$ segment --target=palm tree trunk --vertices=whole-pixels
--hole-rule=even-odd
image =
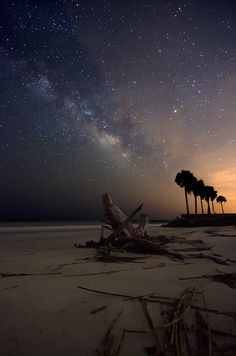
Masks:
[[[187,192],[185,188],[185,195],[186,205],[187,213],[189,216],[189,208],[188,201]]]
[[[212,208],[214,215],[215,213],[213,201],[212,199]]]
[[[204,214],[203,203],[203,201],[200,197],[201,205],[202,214]]]
[[[194,196],[195,200],[195,214],[197,214],[197,196]]]
[[[219,203],[221,203],[222,212],[224,215],[224,211],[222,202]]]
[[[210,205],[209,200],[207,201],[208,207],[208,212],[206,213],[211,214]]]

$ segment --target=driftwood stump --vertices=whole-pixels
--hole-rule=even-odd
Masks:
[[[137,207],[129,217],[114,203],[109,193],[103,195],[102,201],[104,213],[106,217],[106,223],[103,227],[113,231],[111,233],[106,239],[103,235],[99,242],[91,241],[87,243],[87,247],[106,247],[110,251],[111,247],[126,251],[140,253],[147,253],[165,255],[171,258],[183,259],[182,255],[168,249],[161,245],[163,241],[158,241],[158,239],[154,242],[152,237],[149,236],[147,232],[147,228],[149,221],[149,216],[146,214],[140,214],[140,218],[137,226],[133,226],[132,221],[133,217],[142,209],[143,204]]]

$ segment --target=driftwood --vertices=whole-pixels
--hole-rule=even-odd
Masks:
[[[72,277],[77,276],[82,277],[98,275],[108,275],[120,272],[134,270],[132,269],[126,269],[128,268],[124,269],[114,270],[98,272],[88,273],[72,274],[63,275],[66,277]]]
[[[113,254],[109,251],[105,250],[99,250],[99,253],[95,256],[95,260],[100,262],[113,263],[125,263],[129,262],[138,263],[143,263],[143,259],[150,257],[149,255],[148,255],[144,257],[142,256],[143,257],[124,256],[125,255],[120,256]],[[142,261],[139,261],[140,260]]]
[[[149,222],[149,216],[146,214],[141,214],[140,217],[139,224],[137,228],[135,230],[135,234],[141,236],[145,236],[147,231],[147,227]]]
[[[145,214],[141,214],[140,217],[139,223],[137,228],[134,228],[131,222],[133,218],[142,208],[143,204],[139,205],[132,213],[128,218],[123,211],[119,207],[113,203],[112,199],[109,193],[104,194],[102,199],[103,201],[103,207],[104,213],[107,219],[108,219],[107,226],[112,228],[115,233],[121,233],[126,236],[144,236],[149,222],[149,216]]]
[[[55,275],[59,275],[62,273],[60,272],[51,272],[47,273],[0,273],[0,277],[2,278],[11,277],[17,277],[34,276],[40,276]]]
[[[77,284],[77,288],[83,290],[94,293],[101,294],[109,296],[122,298],[125,301],[140,300],[141,297],[143,301],[145,301],[149,303],[155,303],[163,305],[170,306],[176,305],[178,299],[172,297],[160,296],[156,296],[154,292],[148,294],[136,296],[133,296],[125,294],[116,293],[94,289],[88,288]],[[196,310],[202,311],[214,314],[233,318],[234,320],[236,317],[236,313],[233,311],[220,311],[216,309],[208,308],[197,305],[190,304],[190,308]],[[234,335],[232,334],[232,336],[236,336]]]
[[[1,289],[0,288],[0,292],[3,291],[5,291],[17,288],[20,286],[18,285],[13,285],[15,286],[8,287]]]
[[[197,352],[201,355],[208,355],[210,356],[212,354],[211,349],[212,347],[211,342],[211,335],[210,331],[211,331],[208,325],[198,310],[196,310],[195,313],[196,318],[197,332],[198,342],[197,344],[198,348]]]
[[[134,230],[132,225],[130,222],[132,218],[127,218],[127,217],[121,210],[118,206],[114,204],[111,197],[109,193],[107,193],[102,196],[104,213],[108,220],[108,225],[111,225],[112,229],[116,231],[117,229],[120,233],[121,231],[127,236],[131,236],[134,234]]]
[[[169,306],[173,304],[173,301],[177,301],[176,300],[175,298],[167,297],[155,296],[151,296],[147,298],[144,299],[148,302],[152,303],[156,303]],[[236,313],[231,311],[220,311],[216,309],[208,308],[207,307],[207,312],[219,315],[230,317],[235,319],[236,317]],[[206,311],[206,309],[199,306],[193,305],[191,305],[190,308],[193,309],[202,311]],[[172,303],[171,301],[169,300],[172,300]]]
[[[119,352],[120,343],[118,341],[116,336],[112,334],[112,331],[114,327],[121,315],[123,311],[122,309],[113,320],[111,324],[106,333],[102,343],[102,351],[98,351],[98,354],[101,356],[118,356]]]
[[[158,328],[155,328],[153,321],[149,312],[147,308],[146,304],[142,298],[139,299],[144,311],[146,318],[151,329],[153,335],[155,339],[159,349],[160,349],[161,354],[165,355],[164,354],[164,348],[162,344],[161,338],[160,337]]]
[[[107,222],[102,224],[101,236],[99,241],[87,241],[85,246],[75,244],[75,247],[82,248],[80,247],[95,248],[103,251],[101,256],[96,260],[100,260],[104,262],[115,262],[115,258],[111,256],[111,251],[118,250],[124,252],[129,252],[147,254],[163,255],[175,260],[183,260],[186,258],[200,258],[209,259],[219,264],[228,264],[228,262],[235,262],[219,255],[211,254],[204,254],[200,251],[210,250],[212,248],[205,246],[202,240],[192,240],[188,241],[184,236],[165,236],[161,235],[157,236],[150,235],[147,230],[149,219],[148,215],[141,213],[139,222],[135,225],[132,224],[132,220],[142,208],[143,204],[139,205],[128,217],[113,201],[109,193],[105,193],[102,198],[103,204],[103,209]],[[173,242],[177,242],[189,245],[191,247],[179,248],[174,250],[169,248],[169,246],[163,246]],[[104,237],[104,228],[112,232],[107,237]],[[191,253],[190,252],[196,251],[200,253]],[[189,254],[181,254],[181,252],[185,253]]]
[[[117,238],[113,240],[113,246],[115,246],[121,248],[123,247],[125,251],[130,252],[140,253],[147,254],[145,253],[152,254],[165,255],[171,258],[183,260],[183,256],[180,254],[176,252],[170,250],[165,247],[160,245],[156,243],[154,243],[144,238],[130,237],[117,237]]]
[[[173,300],[168,303],[171,308],[165,312],[169,316],[165,323],[157,326],[150,311],[148,305],[149,300],[144,297],[130,298],[133,300],[135,299],[141,303],[143,311],[148,323],[148,328],[144,330],[130,329],[117,330],[117,335],[110,335],[119,317],[119,314],[112,322],[103,341],[101,350],[104,350],[104,345],[108,346],[108,353],[101,353],[104,355],[118,355],[126,334],[135,333],[140,335],[145,334],[152,334],[157,344],[153,345],[144,348],[148,354],[157,355],[191,355],[195,354],[204,355],[225,354],[217,352],[220,350],[234,350],[234,344],[232,338],[235,339],[236,335],[229,332],[211,328],[207,315],[210,310],[206,306],[205,296],[204,299],[204,308],[195,307],[197,313],[191,313],[196,292],[196,288],[188,288],[183,291],[179,298],[168,298]],[[220,342],[224,341],[227,336],[229,344],[220,346]],[[118,296],[120,297],[124,295],[105,292],[105,294]],[[205,311],[203,317],[199,310]],[[95,290],[85,289],[94,292],[99,292]],[[189,339],[191,337],[191,344]]]
[[[226,284],[227,285],[231,288],[236,288],[236,274],[234,273],[224,273],[222,274],[210,275],[206,275],[187,277],[179,278],[179,280],[199,279],[211,279],[214,281]]]
[[[235,319],[235,313],[227,312],[222,312],[208,308],[203,290],[199,293],[195,287],[187,287],[178,298],[165,297],[157,296],[152,294],[140,296],[133,296],[88,288],[77,285],[78,288],[85,291],[101,294],[112,297],[118,297],[123,299],[123,301],[136,301],[141,303],[142,309],[149,325],[145,330],[141,329],[129,329],[116,327],[116,333],[114,333],[115,326],[117,326],[117,322],[122,312],[119,313],[111,322],[102,341],[101,347],[98,351],[99,355],[108,356],[118,356],[126,334],[135,333],[140,335],[145,334],[152,334],[156,342],[156,345],[151,345],[143,348],[151,355],[176,355],[180,356],[185,355],[220,355],[225,353],[223,351],[235,350],[235,342],[236,335],[230,332],[212,328],[210,324],[208,314],[213,313],[229,316]],[[162,304],[162,301],[158,298],[170,300],[164,302],[169,308],[161,315],[168,315],[163,324],[158,325],[156,317],[150,313],[149,303],[153,301],[149,298],[157,298],[156,302]],[[202,294],[204,306],[202,307],[193,305],[196,294]],[[95,314],[105,309],[106,305],[100,307],[95,309],[90,313]],[[229,343],[225,344],[225,338],[227,338]],[[195,313],[191,312],[195,309]]]
[[[107,254],[111,253],[110,252],[109,247],[114,247],[120,250],[129,252],[147,254],[151,254],[164,255],[172,259],[184,260],[184,256],[161,245],[145,239],[143,238],[119,236],[114,237],[113,235],[111,240],[110,238],[111,234],[107,239],[101,240],[97,242],[92,240],[87,242],[86,245],[88,247],[98,248],[107,247],[108,249]]]
[[[144,294],[146,295],[133,296],[125,294],[115,293],[105,291],[94,289],[89,288],[79,285],[78,284],[77,288],[90,292],[111,296],[117,296],[115,297],[125,298],[127,300],[140,300],[138,299],[143,298],[151,296],[154,293]]]
[[[173,251],[163,245],[173,240],[173,237],[157,236],[158,237],[151,236],[147,233],[147,229],[149,218],[147,214],[141,214],[139,222],[137,226],[133,226],[132,220],[135,216],[142,208],[143,204],[139,205],[132,213],[129,217],[113,202],[109,193],[105,193],[102,198],[103,204],[103,209],[106,219],[106,223],[102,225],[101,239],[98,241],[91,240],[86,242],[86,246],[83,246],[75,244],[75,247],[90,247],[98,249],[103,249],[103,255],[105,255],[105,259],[110,260],[108,256],[113,249],[118,249],[123,251],[146,254],[153,254],[164,255],[172,259],[184,260],[184,257],[180,253]],[[104,236],[104,228],[112,231],[110,235],[106,238]]]
[[[185,348],[189,348],[188,335],[185,326],[185,319],[186,315],[190,310],[191,304],[194,298],[196,292],[195,288],[187,288],[181,295],[179,298],[174,300],[174,303],[171,303],[173,309],[170,311],[169,316],[168,322],[158,327],[165,329],[165,343],[167,350],[170,354],[181,355],[185,354],[183,347]]]
[[[55,272],[65,267],[66,266],[74,265],[79,264],[81,264],[81,262],[71,262],[73,263],[68,263],[60,264],[55,268],[51,270],[51,272]]]
[[[90,312],[92,314],[96,314],[106,309],[108,307],[104,305],[104,306],[99,307],[95,309]]]
[[[199,254],[189,254],[188,257],[192,257],[209,259],[219,264],[225,265],[229,264],[227,262],[227,259],[221,256],[211,255],[206,255],[202,253],[197,253]]]

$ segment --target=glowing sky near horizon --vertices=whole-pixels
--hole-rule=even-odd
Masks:
[[[0,162],[1,196],[0,213],[2,218],[96,218],[101,216],[101,195],[108,190],[127,213],[143,202],[145,211],[154,218],[171,218],[185,211],[183,191],[174,183],[175,174],[182,169],[188,169],[227,198],[226,212],[236,211],[236,1],[216,1],[80,1],[68,0],[40,1],[34,0],[6,1],[1,5],[0,24]]]

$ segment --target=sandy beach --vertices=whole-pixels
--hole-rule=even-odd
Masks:
[[[208,278],[184,279],[192,276],[213,275],[227,273],[236,273],[236,235],[236,227],[170,228],[150,225],[148,231],[156,235],[183,237],[188,241],[201,239],[209,250],[204,251],[204,254],[219,254],[227,260],[227,264],[222,265],[205,258],[186,258],[182,261],[174,261],[165,256],[132,254],[126,253],[125,256],[139,257],[131,262],[98,262],[95,258],[97,252],[93,249],[79,249],[74,247],[74,243],[82,244],[91,239],[100,239],[100,229],[98,225],[88,226],[58,226],[54,225],[48,226],[9,226],[5,225],[0,227],[0,271],[1,275],[0,292],[0,309],[1,313],[0,332],[0,354],[12,356],[45,355],[90,355],[103,354],[102,343],[109,328],[117,316],[117,320],[112,329],[112,334],[120,346],[119,355],[142,355],[151,354],[152,347],[158,347],[139,298],[134,299],[128,298],[149,295],[145,302],[155,327],[165,324],[168,318],[167,313],[173,302],[188,287],[196,287],[196,292],[191,305],[201,308],[202,313],[213,331],[218,331],[219,354],[232,355],[236,352],[236,294],[235,285],[230,285]],[[171,244],[172,249],[181,251],[190,246],[177,241]],[[188,308],[188,312],[191,324],[192,313],[197,309]],[[122,295],[120,296],[102,294],[98,291]],[[125,329],[137,331],[123,333]],[[204,308],[211,311],[204,313]]]

